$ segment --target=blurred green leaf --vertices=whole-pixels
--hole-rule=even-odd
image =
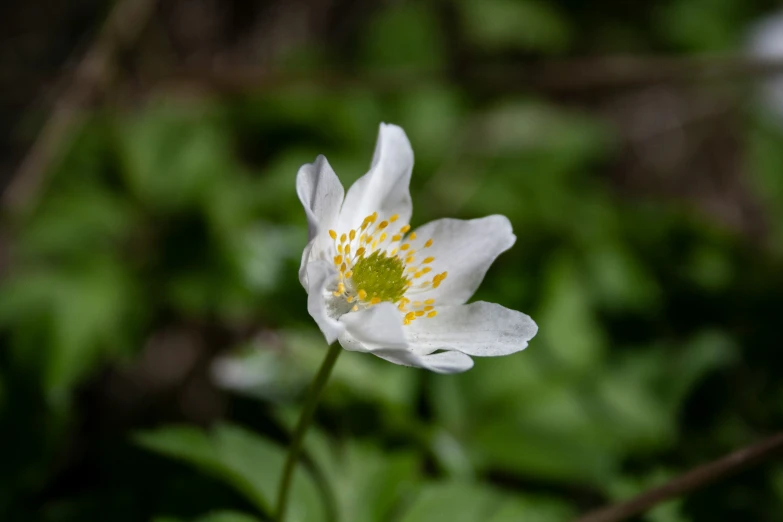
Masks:
[[[209,107],[201,105],[177,106],[171,105],[165,106],[161,105],[153,110],[144,111],[126,121],[118,122],[118,149],[126,181],[136,197],[143,203],[156,211],[170,212],[191,209],[205,201],[212,193],[216,184],[230,175],[234,166],[226,133],[213,111]]]
[[[468,483],[434,483],[421,488],[417,496],[401,519],[401,522],[462,522],[484,521],[491,522],[503,522],[515,520],[522,520],[533,522],[544,522],[564,520],[569,518],[573,515],[567,507],[555,501],[536,499],[513,498],[487,487]]]
[[[204,516],[197,519],[192,522],[258,522],[258,519],[249,515],[242,513],[230,511],[217,511]],[[180,519],[165,517],[158,517],[153,520],[153,522],[185,522]]]
[[[745,14],[744,3],[731,0],[672,0],[659,4],[656,28],[666,41],[680,48],[692,51],[719,51],[734,48],[741,40],[747,21]]]
[[[445,56],[444,39],[439,21],[436,17],[431,4],[423,2],[398,2],[386,6],[365,29],[363,47],[363,58],[367,68],[372,69],[395,68],[407,67],[413,69],[440,69],[444,64]]]
[[[567,20],[552,4],[537,0],[460,0],[457,4],[460,10],[462,24],[472,43],[485,51],[498,51],[508,49],[516,49],[549,53],[563,52],[570,45],[571,31]]]
[[[341,445],[316,431],[309,434],[306,446],[309,454],[322,472],[336,494],[338,518],[341,522],[385,521],[417,490],[420,480],[421,459],[414,453],[396,451],[386,452],[374,445],[352,441]]]
[[[128,349],[127,343],[135,329],[135,324],[140,312],[135,303],[139,295],[137,284],[117,261],[97,258],[78,268],[32,269],[17,274],[15,278],[6,282],[0,290],[0,324],[14,325],[17,340],[15,348],[19,358],[30,361],[42,369],[43,384],[50,399],[56,401],[66,400],[72,386],[87,375],[105,355],[125,353]]]
[[[605,342],[602,331],[597,321],[584,283],[581,278],[573,261],[565,255],[561,255],[549,265],[543,303],[537,317],[540,330],[537,340],[541,343],[545,343],[547,351],[556,356],[565,369],[583,374],[595,370],[603,357]]]
[[[209,474],[231,485],[250,500],[262,513],[270,514],[272,503],[276,497],[278,483],[285,459],[285,450],[248,431],[237,426],[223,424],[217,426],[208,434],[196,428],[185,426],[164,428],[137,434],[136,441],[145,448],[189,463]],[[317,490],[308,473],[300,468],[294,477],[289,513],[292,520],[324,520],[324,511]]]
[[[26,225],[24,233],[20,238],[17,248],[20,256],[29,259],[35,259],[39,257],[87,261],[98,251],[122,249],[129,238],[137,222],[138,216],[134,209],[122,198],[96,185],[77,185],[49,195],[39,211],[35,213]]]

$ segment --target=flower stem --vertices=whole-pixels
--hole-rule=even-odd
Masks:
[[[290,488],[295,468],[299,458],[304,438],[320,398],[337,360],[342,348],[339,343],[335,343],[330,346],[327,354],[323,361],[319,370],[310,387],[290,445],[285,465],[279,486],[275,518],[276,522],[284,522]]]

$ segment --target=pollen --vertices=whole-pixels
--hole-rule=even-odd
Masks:
[[[425,266],[435,261],[435,256],[428,256],[422,260],[417,258],[411,242],[417,239],[417,232],[410,232],[411,226],[403,223],[395,233],[388,225],[398,222],[399,214],[380,217],[376,211],[364,218],[359,226],[342,233],[332,230],[327,231],[334,242],[334,265],[339,269],[338,282],[331,293],[335,299],[344,301],[348,310],[355,312],[386,302],[393,303],[401,315],[402,324],[407,325],[418,319],[435,317],[435,299],[415,300],[415,297],[439,287],[447,277],[447,271],[423,278],[434,269],[430,266]],[[432,247],[433,240],[428,238],[422,248]]]
[[[360,300],[365,301],[369,291],[378,302],[385,301],[396,303],[404,296],[408,281],[404,274],[405,266],[399,258],[388,256],[384,250],[376,250],[368,256],[359,259],[353,267],[352,282],[359,288],[363,289],[359,294]]]

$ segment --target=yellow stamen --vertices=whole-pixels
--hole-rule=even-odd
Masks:
[[[376,305],[380,303],[381,301],[381,299],[377,297],[373,297],[370,301],[371,306],[372,305]]]
[[[362,256],[365,252],[366,251],[364,247],[359,247],[356,252],[356,256]]]
[[[387,221],[383,221],[378,225],[378,229],[381,230],[385,229],[388,226],[388,222]]]
[[[360,300],[365,300],[367,296],[367,294],[365,290],[361,289],[358,292],[358,296]]]
[[[411,227],[409,226],[411,225],[405,225],[400,229],[400,233],[403,234],[409,231]]]
[[[427,257],[421,262],[424,264],[430,263],[434,261],[434,257]]]
[[[429,305],[431,305],[435,303],[435,299],[431,298],[424,301],[424,304]]]
[[[344,233],[343,233],[340,238],[340,242],[342,243],[346,242],[347,238],[347,235]]]
[[[334,257],[334,263],[337,267],[338,266],[342,263],[342,256],[340,255],[338,255]]]
[[[410,248],[410,245],[407,243],[404,244],[400,246],[400,250],[406,250]]]
[[[433,244],[433,240],[431,239],[430,239],[425,243],[424,248],[428,248],[429,247]]]
[[[335,231],[333,230],[329,230],[329,234],[332,239],[335,240],[337,237],[337,235]]]
[[[392,241],[400,241],[402,236],[398,234],[392,236]]]
[[[437,315],[437,311],[436,310],[432,310],[426,315],[431,318],[436,316]]]
[[[353,229],[351,229],[349,234],[349,238],[352,242],[355,239],[356,235],[356,231]]]
[[[394,222],[399,218],[399,215],[397,214],[393,214],[389,219],[389,221],[393,223]]]
[[[416,238],[416,233],[414,232],[412,232],[409,237],[410,240],[415,240]]]
[[[415,312],[415,316],[418,317],[420,317],[424,315],[426,313],[422,310],[419,310]]]

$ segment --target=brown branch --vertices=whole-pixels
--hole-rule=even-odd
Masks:
[[[456,82],[469,87],[497,93],[510,93],[531,90],[540,90],[550,92],[577,92],[594,90],[630,88],[668,82],[731,81],[783,73],[783,59],[756,58],[743,55],[707,55],[679,57],[607,57],[536,64],[509,64],[501,66],[465,66],[453,78],[444,70],[423,70],[393,69],[372,73],[352,74],[328,69],[308,71],[297,74],[271,74],[267,70],[251,66],[191,66],[167,71],[163,77],[151,78],[153,84],[168,83],[197,84],[230,93],[301,87],[341,88],[368,88],[381,91],[396,91],[446,82]]]
[[[75,70],[71,83],[56,102],[50,116],[10,182],[2,198],[2,206],[12,215],[19,215],[33,206],[48,169],[57,158],[67,133],[79,119],[83,108],[109,85],[115,74],[114,61],[118,53],[129,48],[136,40],[154,12],[157,0],[118,0],[109,15],[95,41]]]
[[[619,521],[644,512],[659,503],[682,495],[700,488],[767,459],[783,449],[783,431],[762,441],[731,453],[712,462],[697,467],[686,473],[675,478],[661,486],[651,489],[629,500],[593,511],[577,519],[576,522],[612,522]]]

